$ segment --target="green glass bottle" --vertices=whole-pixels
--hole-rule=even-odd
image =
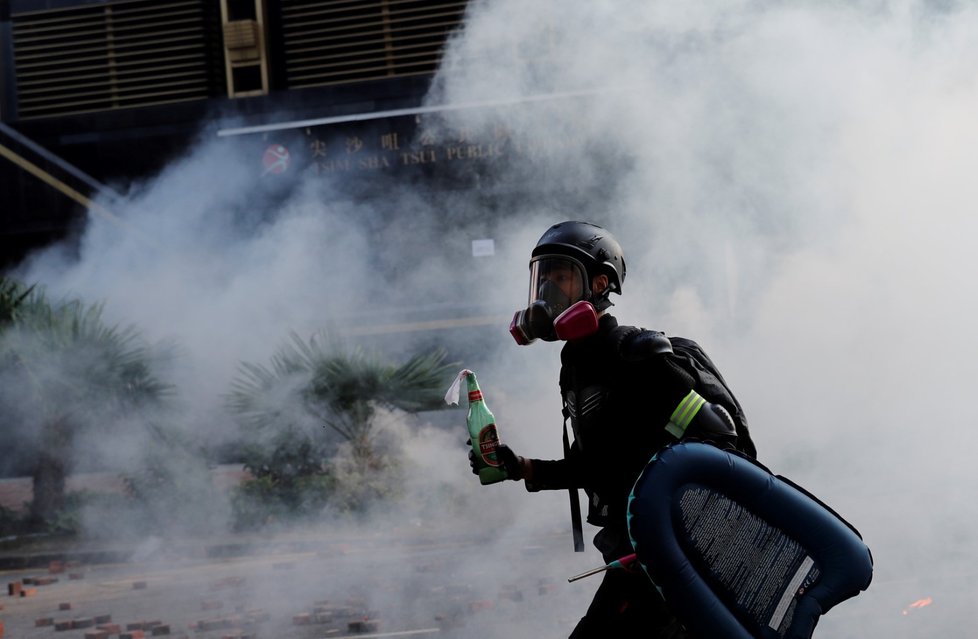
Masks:
[[[466,421],[475,455],[480,482],[484,485],[498,482],[507,478],[507,473],[498,460],[496,449],[498,444],[498,436],[494,416],[487,406],[475,375],[472,371],[468,371],[466,375],[469,405]]]

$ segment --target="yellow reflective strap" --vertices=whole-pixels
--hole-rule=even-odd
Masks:
[[[686,430],[699,411],[706,402],[704,398],[694,391],[692,389],[687,395],[679,404],[672,414],[669,422],[664,429],[678,439],[682,438]]]

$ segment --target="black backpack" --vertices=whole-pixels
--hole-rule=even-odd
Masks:
[[[712,403],[723,405],[730,413],[735,423],[737,434],[737,450],[751,458],[756,458],[756,448],[750,436],[746,416],[741,406],[713,362],[696,342],[690,339],[681,337],[669,337],[674,353],[679,356],[679,363],[696,380],[695,391]]]
[[[737,450],[751,458],[756,458],[756,448],[750,436],[746,416],[741,406],[715,365],[698,343],[691,339],[680,337],[668,337],[678,361],[684,370],[692,376],[695,381],[694,390],[709,402],[722,405],[729,412],[735,423],[737,434]],[[609,340],[619,345],[626,336],[646,329],[629,326],[617,326],[609,333]]]

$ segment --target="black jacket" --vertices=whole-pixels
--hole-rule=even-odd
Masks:
[[[613,316],[606,314],[600,318],[598,333],[585,339],[566,343],[561,353],[560,383],[565,412],[574,430],[574,441],[566,458],[559,460],[533,460],[533,480],[525,482],[528,491],[574,488],[583,488],[588,496],[588,522],[604,528],[595,539],[595,545],[609,560],[632,552],[626,525],[627,500],[636,479],[655,452],[677,439],[665,430],[673,411],[694,385],[694,379],[680,367],[665,341],[665,352],[646,344],[620,344],[611,339],[610,334],[618,324]],[[662,335],[646,331],[645,338]],[[650,352],[630,356],[636,349]],[[687,437],[695,437],[698,433],[687,431]]]

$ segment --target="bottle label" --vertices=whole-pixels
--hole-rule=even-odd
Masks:
[[[495,424],[489,424],[480,431],[478,439],[480,452],[483,460],[490,466],[498,468],[501,464],[497,456],[496,451],[498,444],[498,437]]]
[[[468,392],[468,398],[469,402],[482,401],[483,397],[481,390],[474,390]]]

